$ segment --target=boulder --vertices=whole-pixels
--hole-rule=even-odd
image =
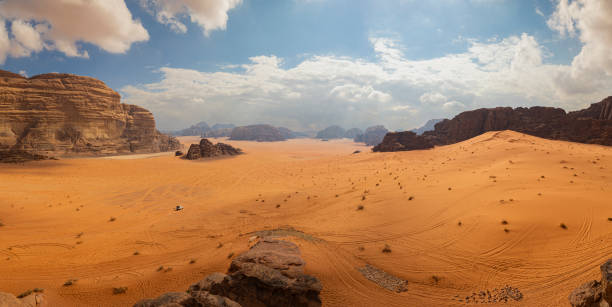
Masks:
[[[317,278],[304,274],[305,263],[301,257],[299,249],[294,243],[268,238],[263,238],[246,252],[234,258],[227,273],[212,273],[200,281],[190,286],[186,293],[167,293],[155,299],[149,299],[141,300],[133,306],[138,307],[225,306],[265,307],[263,306],[279,307],[283,306],[312,307],[321,306],[321,301],[319,297],[322,287]]]
[[[609,307],[612,302],[612,259],[610,259],[600,266],[602,280],[593,280],[585,283],[573,290],[569,296],[569,299],[571,306],[578,307]]]
[[[239,307],[241,305],[227,298],[211,294],[205,291],[198,291],[200,292],[190,294],[183,292],[172,292],[164,294],[154,299],[144,299],[137,302],[133,307]]]
[[[39,75],[28,78],[5,71],[0,71],[0,151],[21,151],[46,156],[68,156],[101,155],[132,153],[146,153],[175,150],[180,148],[179,141],[156,130],[154,116],[147,110],[138,106],[120,103],[120,95],[101,81],[93,78],[67,74],[54,73]]]
[[[187,154],[185,158],[190,160],[194,160],[202,158],[207,158],[228,155],[237,155],[243,153],[239,148],[235,148],[228,144],[220,143],[214,144],[207,139],[201,139],[200,144],[191,144]]]
[[[287,139],[279,129],[275,127],[268,125],[252,125],[248,126],[243,126],[234,128],[231,133],[230,140],[245,140],[263,142],[285,141]]]
[[[33,292],[30,294],[20,298],[18,298],[12,294],[3,292],[0,292],[0,307],[38,307],[49,306],[46,302],[43,294],[38,292]]]

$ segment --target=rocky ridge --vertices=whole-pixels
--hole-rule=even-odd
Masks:
[[[75,75],[54,73],[39,75],[28,78],[6,71],[0,70],[0,151],[9,152],[25,152],[38,155],[65,156],[102,155],[133,153],[146,153],[175,150],[181,146],[176,139],[161,133],[156,129],[153,115],[147,110],[138,106],[121,103],[119,94],[97,79]]]
[[[591,144],[612,145],[612,96],[581,110],[567,113],[563,109],[548,107],[514,108],[502,107],[487,109],[479,109],[461,113],[450,120],[444,120],[435,125],[435,130],[425,132],[419,136],[400,137],[401,134],[408,134],[413,132],[388,133],[379,146],[374,147],[373,151],[388,151],[411,150],[427,148],[436,145],[447,145],[466,140],[489,131],[511,130],[547,139],[560,140]]]
[[[321,306],[319,295],[322,287],[318,279],[312,276],[304,274],[304,267],[305,263],[301,257],[299,249],[294,243],[270,238],[263,238],[248,251],[234,258],[227,273],[213,273],[207,276],[202,280],[190,286],[187,293],[167,293],[155,299],[147,299],[137,302],[134,307],[225,306],[258,306],[283,306],[312,307]]]
[[[199,144],[191,144],[190,148],[185,156],[186,159],[190,160],[194,160],[202,158],[207,158],[221,156],[230,156],[235,155],[242,154],[242,150],[238,148],[235,148],[228,144],[220,143],[214,144],[207,139],[203,138]]]
[[[269,125],[262,124],[258,125],[253,125],[237,127],[233,129],[230,136],[230,140],[245,140],[262,142],[285,141],[287,138],[286,131],[285,133],[278,128]]]

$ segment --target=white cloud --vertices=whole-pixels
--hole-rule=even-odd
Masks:
[[[568,35],[573,37],[577,36],[583,44],[581,51],[573,60],[572,65],[572,75],[573,79],[598,79],[600,74],[612,75],[612,35],[612,1],[606,0],[558,0],[556,9],[548,21],[549,28],[557,31],[563,36]]]
[[[228,11],[234,8],[240,4],[243,0],[140,0],[141,5],[156,17],[157,21],[168,26],[174,31],[178,33],[183,33],[187,32],[187,26],[183,23],[182,19],[189,17],[190,21],[199,25],[207,36],[214,30],[225,30],[228,18]]]
[[[384,124],[392,130],[412,128],[431,118],[450,117],[464,110],[480,107],[544,105],[577,109],[608,96],[611,78],[603,79],[598,83],[582,83],[568,77],[573,67],[566,65],[554,65],[543,62],[548,53],[531,35],[524,34],[485,42],[471,41],[471,46],[464,52],[426,60],[409,60],[402,52],[400,42],[384,38],[374,38],[370,40],[377,55],[375,62],[349,57],[316,55],[307,57],[294,67],[284,67],[282,59],[275,56],[256,56],[238,69],[207,72],[179,68],[163,67],[159,70],[162,74],[162,81],[141,85],[123,87],[126,102],[145,106],[153,111],[161,127],[165,129],[177,129],[202,120],[212,122],[232,122],[236,124],[267,123],[298,129],[318,129],[331,124],[339,124],[345,127],[364,127],[375,124]]]
[[[89,57],[88,51],[79,49],[78,42],[89,43],[95,45],[108,52],[115,53],[125,53],[133,43],[149,40],[149,34],[138,20],[134,20],[124,1],[125,0],[91,0],[87,1],[75,0],[5,0],[0,2],[0,64],[4,62],[7,56],[16,57],[24,57],[43,50],[56,50],[70,57]]]

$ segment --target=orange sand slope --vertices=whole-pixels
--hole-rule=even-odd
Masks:
[[[170,291],[182,291],[209,272],[225,271],[229,264],[228,254],[246,251],[252,231],[290,226],[308,235],[286,237],[299,245],[307,263],[306,271],[322,280],[324,306],[432,306],[462,304],[458,300],[479,291],[511,286],[519,289],[525,297],[517,304],[533,306],[564,306],[573,287],[598,276],[598,265],[612,255],[612,204],[612,148],[546,140],[509,131],[488,133],[461,143],[423,151],[372,154],[368,148],[348,141],[293,140],[279,143],[227,142],[244,150],[247,154],[232,158],[203,161],[188,161],[169,156],[127,160],[97,159],[76,159],[0,166],[0,261],[0,290],[17,293],[36,287],[43,288],[53,306],[127,306],[142,298]],[[369,264],[408,281],[408,290],[399,294],[384,289],[363,277],[356,268]],[[112,295],[112,287],[128,286],[126,294]],[[68,279],[77,279],[73,286],[61,286]],[[177,203],[186,208],[181,212],[171,210]],[[393,252],[380,252],[387,243]],[[183,138],[190,142],[198,138]]]

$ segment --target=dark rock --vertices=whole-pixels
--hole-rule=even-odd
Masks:
[[[17,297],[10,293],[0,292],[0,306],[5,307],[41,307],[48,306],[48,302],[46,301],[45,297],[42,293],[38,292],[30,291],[30,293],[26,295]]]
[[[262,142],[284,141],[286,139],[278,128],[268,125],[251,125],[249,126],[243,126],[234,128],[231,133],[230,140],[246,140]]]
[[[344,135],[344,139],[345,138],[353,139],[357,137],[358,135],[363,134],[363,131],[361,129],[357,128],[353,128],[346,130],[346,131]]]
[[[403,151],[409,150],[428,149],[433,147],[433,144],[423,137],[418,136],[413,132],[407,131],[405,132],[391,132],[386,134],[382,142],[373,148],[373,151],[378,152]]]
[[[600,267],[602,278],[602,280],[601,280],[604,298],[607,302],[612,303],[612,259],[610,259],[600,266]]]
[[[354,139],[355,142],[362,142],[369,146],[374,146],[380,144],[383,140],[388,131],[385,127],[381,125],[376,126],[368,127],[364,133],[357,136]]]
[[[247,307],[280,306],[314,307],[322,305],[319,296],[322,287],[317,278],[304,274],[304,262],[301,257],[299,249],[296,245],[290,242],[266,238],[263,238],[248,251],[233,259],[227,274],[219,273],[210,274],[200,281],[190,286],[186,293],[167,293],[155,299],[141,300],[133,306],[138,307],[157,307],[206,306],[227,306],[232,307],[243,306]]]
[[[5,150],[0,152],[0,162],[5,163],[21,163],[30,161],[45,160],[50,158],[46,156],[21,150]]]
[[[343,138],[345,134],[345,130],[341,127],[336,125],[333,125],[322,130],[317,133],[316,138],[321,139],[336,139]]]
[[[241,305],[227,298],[211,294],[205,291],[198,291],[197,293],[173,292],[164,294],[154,299],[144,299],[137,302],[133,307],[239,307]]]
[[[175,154],[175,156],[182,156],[184,153],[181,151],[176,151]]]
[[[571,306],[576,307],[599,307],[602,296],[602,289],[600,281],[593,280],[584,284],[577,288],[570,294],[569,299]]]
[[[413,137],[406,138],[411,143],[403,143],[399,146],[388,144],[381,146],[382,151],[389,151],[388,149],[412,150],[421,148],[413,148],[411,144],[422,144],[425,140],[434,145],[447,145],[466,140],[489,131],[511,130],[543,138],[593,144],[612,145],[612,97],[608,97],[600,102],[593,104],[587,109],[566,113],[563,109],[547,107],[515,108],[501,107],[490,109],[480,109],[464,112],[449,120],[443,120],[435,125],[435,130],[424,132],[422,136],[416,136],[424,140],[415,141]],[[391,138],[387,141],[396,142],[398,138]],[[399,132],[405,134],[411,132]]]
[[[196,293],[203,290],[218,295],[224,296],[236,301],[243,306],[321,306],[319,295],[322,287],[319,281],[314,277],[304,274],[303,270],[305,264],[300,255],[299,248],[291,242],[264,238],[249,250],[235,258],[232,262],[227,275],[218,273],[212,274],[198,283],[190,286],[190,293]]]
[[[200,144],[191,144],[187,154],[185,158],[190,160],[194,160],[202,158],[207,158],[228,155],[237,155],[242,153],[241,149],[232,147],[232,146],[227,144],[221,143],[214,144],[207,139],[201,139]]]

